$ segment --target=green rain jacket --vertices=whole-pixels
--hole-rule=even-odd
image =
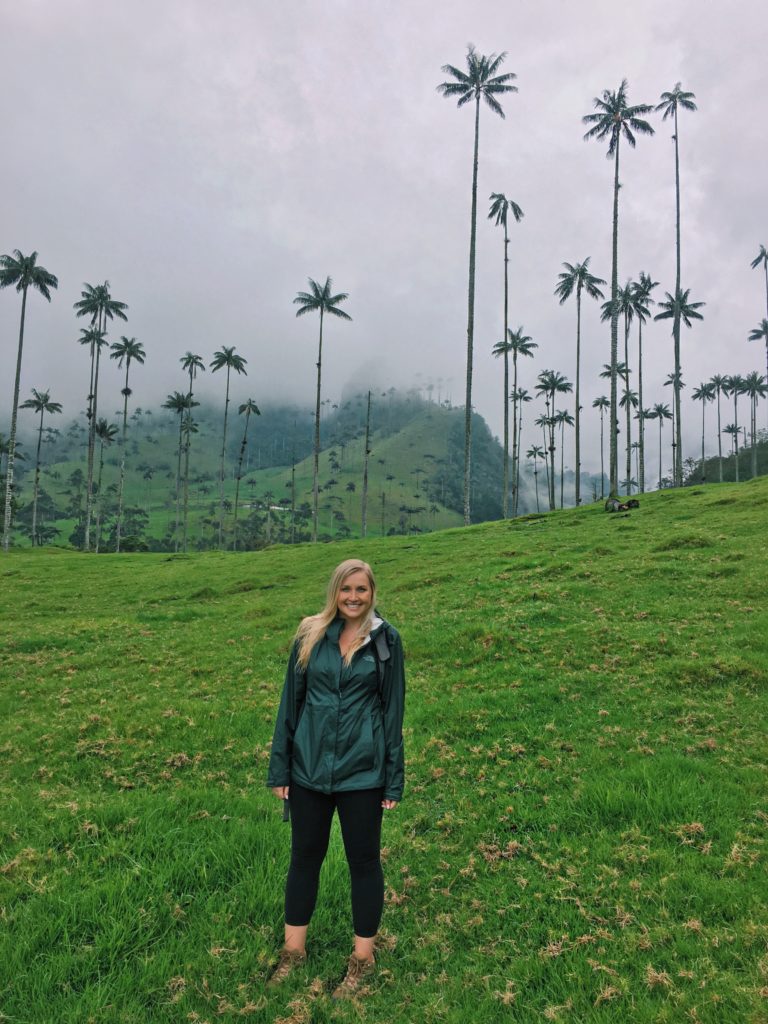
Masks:
[[[399,633],[389,624],[376,616],[367,642],[355,653],[349,667],[344,664],[338,644],[343,620],[339,617],[330,624],[325,635],[313,649],[305,671],[297,663],[297,644],[293,645],[288,664],[272,743],[267,785],[272,788],[289,785],[293,781],[307,788],[327,793],[384,787],[383,799],[401,801],[404,783],[404,752],[402,734],[405,688],[403,650]],[[390,656],[380,667],[382,681],[380,688],[373,640],[380,630],[385,630]]]

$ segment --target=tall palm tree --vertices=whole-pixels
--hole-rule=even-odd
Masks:
[[[617,364],[617,372],[620,377],[619,365],[625,367],[625,385],[628,389],[629,359],[629,342],[630,326],[635,314],[635,304],[632,283],[629,279],[624,287],[618,289],[615,302],[610,300],[603,304],[601,320],[605,321],[612,319],[614,309],[617,305],[619,314],[623,316],[624,322],[624,363]],[[623,399],[620,403],[621,407],[626,409],[626,431],[625,438],[626,460],[626,479],[631,480],[631,410],[629,404]]]
[[[577,325],[576,348],[575,405],[575,501],[576,507],[581,504],[580,489],[581,463],[580,452],[580,401],[581,295],[585,289],[588,296],[596,300],[604,297],[598,285],[606,285],[605,281],[591,274],[588,268],[591,257],[587,257],[580,263],[572,264],[564,262],[565,270],[559,274],[555,294],[562,306],[576,289]]]
[[[636,147],[635,133],[652,135],[655,131],[642,117],[654,109],[647,104],[629,105],[627,101],[627,82],[625,78],[616,92],[605,90],[600,98],[593,99],[596,112],[584,116],[581,121],[592,126],[584,135],[584,139],[608,140],[607,158],[614,157],[614,179],[611,295],[612,309],[611,322],[610,461],[610,490],[613,495],[618,495],[618,448],[617,377],[616,372],[618,340],[618,322],[619,310],[616,304],[618,293],[618,219],[620,143],[622,136],[631,147]]]
[[[673,477],[676,486],[682,486],[681,404],[680,326],[681,319],[690,330],[693,319],[703,320],[703,316],[697,310],[706,304],[702,302],[693,302],[689,300],[690,289],[683,290],[678,288],[674,297],[667,292],[665,301],[659,302],[659,307],[662,311],[655,316],[654,320],[673,319],[673,334],[675,338],[675,365],[674,376],[676,380],[674,391],[675,439],[676,450]]]
[[[671,420],[672,414],[667,404],[656,403],[653,407],[651,418],[656,418],[659,422],[659,464],[658,489],[661,490],[662,482],[663,465],[662,460],[662,428],[664,419]]]
[[[182,430],[184,441],[185,464],[184,479],[182,534],[182,552],[187,553],[188,527],[189,483],[189,467],[191,443],[191,435],[198,432],[198,427],[192,417],[191,408],[194,404],[191,393],[187,395],[188,403],[188,409],[182,419]]]
[[[550,511],[555,509],[554,461],[555,447],[555,436],[556,420],[554,407],[555,395],[569,393],[574,389],[572,385],[559,371],[545,370],[539,373],[535,389],[545,400],[549,431],[548,446],[550,459],[549,474],[549,489]]]
[[[129,371],[131,362],[135,362],[141,365],[145,360],[145,353],[142,343],[136,341],[135,337],[131,338],[121,336],[120,341],[112,343],[110,358],[118,361],[118,365],[121,369],[125,363],[125,383],[121,393],[124,398],[118,493],[118,504],[116,526],[116,553],[120,553],[123,500],[123,494],[125,471],[127,422],[127,409],[128,399],[132,392],[129,386]]]
[[[566,425],[573,426],[575,421],[573,416],[566,410],[558,410],[554,418],[561,431],[561,456],[560,479],[560,508],[563,509],[564,505],[564,429]]]
[[[533,460],[534,464],[534,474],[536,498],[536,507],[538,513],[540,510],[538,483],[538,476],[537,459],[545,459],[544,449],[540,446],[533,446],[526,452],[526,457]]]
[[[95,435],[99,443],[99,464],[95,492],[96,497],[95,504],[96,509],[95,514],[95,542],[94,551],[97,555],[100,549],[103,505],[102,478],[104,455],[104,448],[111,446],[118,432],[118,428],[116,424],[109,423],[105,418],[100,418],[97,422],[95,428]]]
[[[12,500],[17,421],[26,311],[27,294],[30,288],[37,291],[50,302],[50,290],[58,287],[58,279],[45,268],[37,264],[37,251],[25,256],[17,248],[11,256],[7,254],[0,256],[0,289],[13,286],[22,296],[22,301],[11,419],[6,467],[4,519],[3,528],[3,550],[7,553],[9,549],[12,523]]]
[[[238,411],[240,415],[245,415],[245,422],[243,436],[241,441],[236,479],[236,484],[234,508],[233,547],[237,551],[237,523],[239,496],[240,483],[242,476],[242,466],[247,444],[247,440],[249,421],[251,415],[261,415],[259,408],[250,397],[247,401],[239,406]]]
[[[592,407],[599,409],[600,415],[600,444],[601,466],[601,499],[604,499],[604,482],[605,478],[604,467],[604,415],[605,411],[610,409],[610,400],[605,396],[600,396],[593,400]]]
[[[177,468],[175,494],[175,505],[174,550],[178,552],[181,499],[181,463],[183,451],[183,418],[185,411],[199,404],[182,392],[176,391],[168,396],[162,407],[170,410],[179,417],[179,432],[177,450]]]
[[[763,319],[759,325],[750,332],[749,337],[749,341],[758,341],[762,340],[765,342],[766,350],[766,375],[768,380],[768,319]]]
[[[644,493],[645,467],[644,423],[645,421],[643,399],[643,361],[642,328],[650,314],[650,305],[656,304],[650,293],[659,285],[646,273],[641,271],[638,281],[632,283],[632,296],[634,307],[634,313],[638,321],[638,400],[640,412],[639,419],[639,450],[638,483],[640,493]]]
[[[40,392],[33,388],[32,397],[21,404],[20,409],[31,409],[40,415],[35,470],[31,537],[33,546],[38,542],[37,531],[37,509],[39,489],[40,461],[43,425],[44,414],[57,414],[62,412],[62,407],[60,403],[50,401],[50,395],[49,391]]]
[[[108,279],[102,284],[94,286],[86,282],[81,293],[81,299],[74,303],[77,317],[89,316],[96,333],[92,350],[92,361],[90,416],[88,447],[88,469],[86,499],[86,517],[83,547],[85,551],[90,551],[90,530],[93,502],[93,480],[97,414],[98,410],[98,387],[100,352],[106,339],[107,321],[116,318],[127,321],[127,304],[112,298]]]
[[[320,442],[321,371],[322,365],[323,321],[326,313],[348,321],[352,320],[351,316],[339,308],[339,304],[349,298],[347,293],[332,294],[332,280],[328,276],[323,287],[309,277],[310,292],[299,292],[293,302],[301,307],[296,313],[297,317],[313,312],[318,312],[320,318],[317,372],[315,426],[313,461],[313,504],[312,541],[317,542],[318,522],[318,481]]]
[[[220,460],[220,502],[218,539],[219,549],[223,548],[224,494],[224,484],[227,426],[230,383],[230,375],[232,370],[239,374],[247,374],[245,367],[247,360],[236,353],[234,347],[222,346],[221,351],[216,351],[209,367],[213,373],[226,367],[226,387],[222,445]]]
[[[705,410],[707,402],[714,401],[715,397],[715,389],[711,382],[702,382],[692,393],[692,399],[702,403],[702,437],[701,460],[701,482],[704,483],[706,479],[705,458]]]
[[[533,401],[533,397],[525,388],[516,388],[512,395],[513,402],[517,408],[516,425],[516,450],[513,455],[513,463],[515,471],[513,482],[513,508],[512,513],[515,518],[518,514],[519,494],[520,456],[523,409],[525,404]]]
[[[545,466],[546,475],[548,500],[551,511],[553,507],[551,499],[549,460],[547,455],[549,448],[549,440],[548,433],[552,424],[552,418],[546,413],[539,416],[535,421],[535,425],[541,428],[543,443],[542,449],[544,453],[543,457]]]
[[[470,496],[472,388],[474,321],[478,159],[479,143],[479,123],[480,101],[482,97],[492,111],[504,119],[504,112],[496,96],[517,91],[517,87],[510,83],[517,77],[514,73],[496,74],[507,53],[485,55],[479,54],[470,44],[466,57],[467,72],[448,64],[443,66],[442,71],[452,77],[454,81],[446,81],[437,86],[437,90],[446,98],[456,98],[458,108],[474,100],[475,106],[474,140],[469,263],[465,419],[464,520],[465,526],[470,524]]]
[[[766,303],[767,315],[768,313],[768,251],[765,246],[761,244],[758,254],[751,262],[751,266],[754,270],[762,264],[765,273],[766,293]]]
[[[757,476],[757,401],[761,398],[765,398],[768,391],[765,378],[756,371],[752,371],[743,380],[743,393],[749,397],[750,401],[751,458],[751,473],[753,479]]]
[[[511,396],[513,407],[512,475],[513,517],[516,513],[516,505],[517,457],[519,448],[517,403],[519,390],[517,386],[518,368],[518,355],[532,357],[534,349],[538,347],[531,337],[524,334],[524,330],[521,325],[515,332],[508,328],[505,336],[506,340],[496,344],[492,350],[494,356],[504,355],[505,363],[504,373],[505,385],[505,418],[508,414],[508,404]],[[504,502],[506,503],[508,480],[506,469],[508,462],[508,421],[505,421],[505,450],[504,463],[505,467]],[[511,351],[513,358],[513,388],[511,393],[506,390],[508,386],[508,356]]]
[[[719,482],[723,483],[723,465],[722,448],[721,413],[720,400],[721,394],[726,394],[727,377],[717,374],[709,380],[717,400],[717,422],[719,473]]]
[[[734,429],[730,430],[726,426],[725,433],[732,433],[734,445],[735,469],[735,482],[740,482],[739,463],[739,436],[740,428],[738,424],[738,397],[743,393],[744,385],[744,379],[739,375],[728,375],[723,389],[725,394],[733,397],[734,405],[734,422],[730,426]]]
[[[675,296],[680,295],[682,290],[681,281],[680,191],[679,154],[679,134],[678,113],[679,109],[693,111],[697,110],[694,93],[681,90],[681,83],[677,82],[672,91],[663,92],[655,109],[663,112],[662,120],[674,118],[674,133],[672,137],[675,148],[676,237],[676,259]],[[677,486],[682,485],[682,452],[680,434],[680,397],[678,392],[675,396],[676,440],[676,460],[674,475]],[[674,349],[674,371],[679,374],[681,369],[680,358],[680,321],[683,315],[681,307],[677,306],[672,310]]]
[[[488,217],[495,220],[496,226],[502,226],[504,231],[504,295],[503,318],[503,341],[494,346],[493,355],[504,355],[504,453],[503,476],[503,497],[502,506],[503,518],[508,518],[509,466],[509,379],[508,356],[509,352],[508,331],[508,247],[509,243],[508,228],[508,214],[512,214],[516,222],[520,222],[524,214],[519,205],[501,193],[493,193],[490,197],[491,205]]]

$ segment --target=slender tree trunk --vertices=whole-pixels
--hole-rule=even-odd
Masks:
[[[185,449],[184,491],[183,510],[182,551],[187,554],[188,520],[189,478],[189,458],[191,443],[191,421],[186,432]],[[191,407],[187,414],[191,419]]]
[[[179,430],[177,460],[176,491],[175,525],[174,530],[174,552],[177,553],[179,548],[180,509],[181,501],[181,465],[183,449],[183,408],[179,413]]]
[[[471,475],[472,392],[473,352],[475,287],[476,237],[477,186],[479,135],[479,109],[480,99],[479,94],[476,98],[471,215],[468,296],[467,355],[465,409],[465,449],[464,482],[464,526],[470,525],[471,519],[470,497]]]
[[[13,484],[17,421],[24,334],[27,291],[27,285],[23,289],[19,336],[11,422],[8,445],[8,451],[6,463],[6,485],[4,519],[3,536],[3,549],[5,553],[9,552],[12,523],[12,510]]]
[[[540,512],[539,492],[538,485],[538,477],[537,462],[534,457],[534,475],[535,481],[536,503],[537,513]]]
[[[236,483],[234,509],[233,540],[233,548],[236,552],[238,544],[237,532],[238,512],[240,483],[242,475],[242,466],[247,443],[247,436],[250,413],[250,406],[246,411],[246,415],[244,432],[240,447]]]
[[[717,431],[718,437],[718,451],[719,473],[719,482],[723,483],[723,463],[722,450],[721,427],[721,415],[720,400],[721,390],[719,386],[717,388],[717,419],[718,427]]]
[[[37,509],[39,489],[40,462],[44,409],[41,408],[37,449],[36,454],[35,477],[34,481],[32,523],[31,538],[33,547],[37,540]]]
[[[756,419],[757,421],[757,394],[753,393],[751,397],[751,475],[753,479],[757,476]]]
[[[618,287],[618,214],[619,192],[619,158],[620,136],[616,136],[614,187],[612,257],[611,300],[612,305],[611,314],[610,393],[610,429],[609,434],[610,494],[614,497],[618,496],[618,422],[617,377],[618,317],[617,301]]]
[[[502,514],[504,519],[508,518],[509,483],[509,364],[507,347],[508,341],[508,248],[509,241],[506,218],[504,224],[504,304],[503,315],[504,367],[504,446]],[[514,506],[514,470],[516,427],[516,423],[513,412],[513,458],[512,462],[513,496],[513,508]]]
[[[705,415],[706,399],[702,396],[702,438],[701,461],[701,482],[705,483],[706,479],[705,460]]]
[[[102,479],[103,463],[104,443],[102,439],[100,443],[99,464],[95,502],[96,506],[95,525],[95,532],[96,538],[94,548],[94,553],[98,554],[100,549],[102,522],[103,499],[102,490]]]
[[[580,447],[580,414],[581,410],[580,399],[580,326],[582,278],[578,278],[576,297],[577,313],[577,338],[576,361],[575,394],[575,459],[576,465],[575,488],[575,503],[577,507],[581,504],[580,483],[581,468]]]
[[[644,415],[643,396],[642,357],[642,318],[638,316],[638,392],[639,414],[639,459],[638,482],[639,492],[644,494],[645,457],[644,459],[644,427],[645,419]]]
[[[514,467],[515,471],[514,488],[513,517],[518,515],[520,481],[520,455],[522,431],[522,424],[523,402],[518,400],[518,410],[516,416],[517,432],[516,451],[514,455]],[[515,362],[515,377],[517,377],[517,367]]]
[[[543,439],[545,452],[543,460],[545,465],[547,488],[547,496],[550,507],[550,512],[552,509],[550,486],[549,455],[549,444],[546,426],[542,426]]]
[[[564,509],[564,423],[561,428],[561,461],[560,484],[560,509]]]
[[[626,401],[626,469],[627,493],[631,496],[631,480],[632,476],[631,469],[631,411],[629,369],[628,353],[629,335],[629,322],[628,315],[625,311],[624,318],[625,365],[626,369],[625,383],[626,389],[625,393]]]
[[[95,342],[95,361],[92,382],[92,395],[91,410],[92,416],[90,424],[88,452],[88,471],[86,497],[86,518],[84,535],[83,550],[87,552],[90,550],[90,529],[93,506],[93,480],[98,400],[98,382],[100,358],[102,326],[104,312],[100,309],[97,322],[97,338]]]
[[[218,542],[219,550],[223,550],[223,531],[224,509],[224,467],[226,451],[226,444],[228,413],[230,382],[230,366],[227,367],[225,406],[222,447],[220,463],[220,507],[218,537]]]
[[[740,482],[739,463],[739,450],[738,439],[739,435],[738,420],[738,413],[737,404],[738,396],[736,391],[734,391],[734,428],[735,426],[734,439],[735,467],[735,482]]]
[[[126,446],[127,430],[127,406],[129,390],[128,385],[130,358],[126,356],[126,371],[124,393],[123,428],[122,431],[120,469],[118,492],[118,502],[116,532],[116,553],[120,553],[123,499],[123,493],[125,469]]]
[[[318,486],[320,439],[320,414],[322,347],[323,333],[323,310],[321,306],[320,311],[320,320],[319,343],[317,366],[317,377],[316,400],[313,470],[313,512],[312,541],[316,543],[318,532]]]
[[[370,430],[371,396],[371,392],[369,389],[367,399],[367,411],[366,418],[364,460],[362,501],[362,529],[361,533],[363,538],[367,536],[367,515],[368,481],[369,448]]]
[[[681,252],[680,229],[680,193],[677,104],[675,106],[675,173],[676,195],[676,286],[675,293],[676,309],[673,324],[675,368],[674,390],[676,445],[674,475],[675,486],[682,486],[681,407],[680,321],[679,300],[681,285]]]
[[[604,412],[602,408],[600,410],[600,442],[601,464],[601,500],[604,500],[604,476],[605,478],[604,469]]]
[[[554,392],[552,392],[551,399],[551,405],[547,404],[549,424],[549,443],[550,465],[550,475],[549,479],[550,489],[550,510],[555,510],[556,506],[555,489],[555,473],[554,460],[556,448],[555,441],[554,402]]]
[[[658,490],[660,491],[662,487],[662,430],[663,420],[661,416],[659,416],[659,471]]]

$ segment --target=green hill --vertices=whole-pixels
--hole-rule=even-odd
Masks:
[[[766,684],[768,677],[765,522],[768,479],[655,493],[630,515],[607,515],[595,506],[421,536],[277,547],[255,553],[87,557],[73,552],[19,550],[0,561],[0,918],[0,1014],[9,1021],[271,1021],[518,1022],[758,1022],[766,1019]],[[341,973],[351,940],[347,871],[336,826],[322,878],[320,903],[310,932],[310,970],[286,990],[267,994],[263,978],[279,943],[289,835],[264,781],[271,732],[290,638],[300,616],[319,607],[331,567],[353,553],[368,559],[377,573],[381,608],[403,633],[407,656],[406,794],[384,823],[386,902],[381,972],[363,1008],[332,1006],[323,991]]]

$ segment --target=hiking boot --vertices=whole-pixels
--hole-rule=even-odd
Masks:
[[[349,959],[346,975],[332,993],[332,999],[342,999],[351,998],[359,994],[365,979],[369,978],[376,972],[376,962],[358,958],[353,952]]]
[[[278,962],[271,974],[267,982],[267,987],[275,987],[283,983],[295,968],[305,966],[307,958],[306,953],[284,947],[280,953]]]

